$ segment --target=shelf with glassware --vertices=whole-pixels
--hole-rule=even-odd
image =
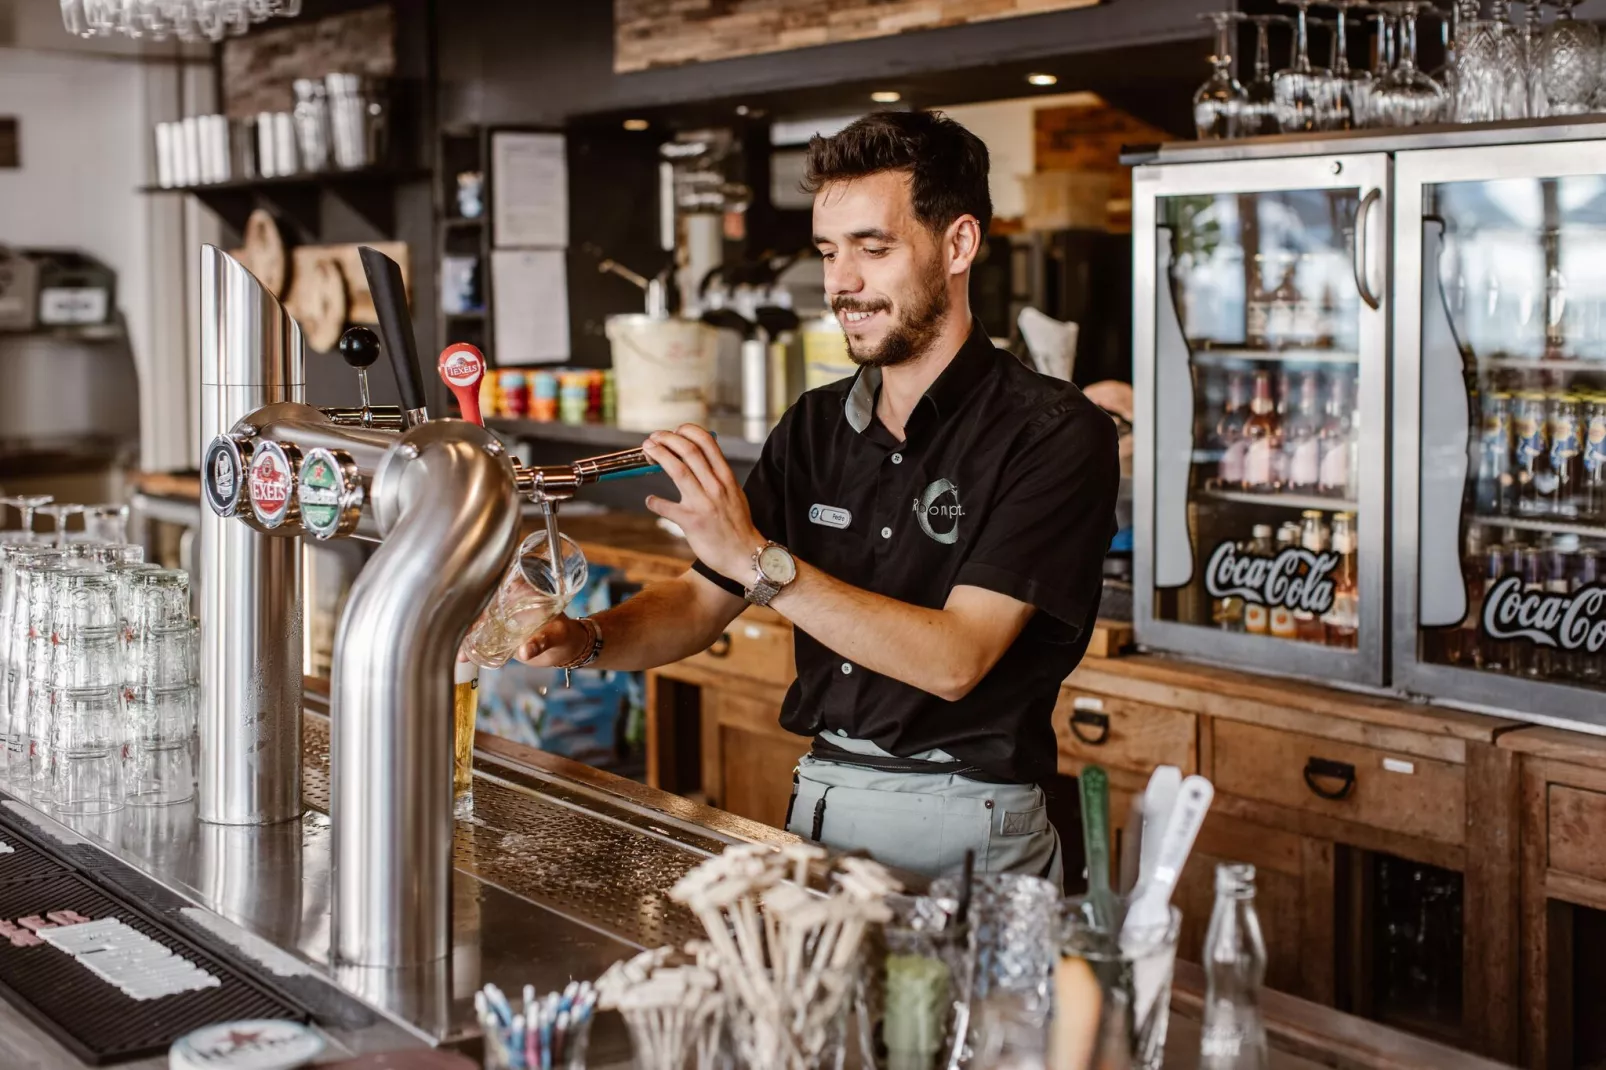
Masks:
[[[1515,160],[1507,150],[1479,149],[1398,154],[1397,292],[1419,296],[1395,330],[1397,410],[1420,412],[1411,434],[1397,446],[1395,682],[1402,688],[1554,722],[1606,725],[1606,431],[1606,277],[1596,268],[1606,250],[1606,141],[1528,145]]]
[[[1197,137],[1203,140],[1254,137],[1284,133],[1399,128],[1448,123],[1477,123],[1583,114],[1602,109],[1601,33],[1595,24],[1572,16],[1579,0],[1523,4],[1520,22],[1509,0],[1454,0],[1447,12],[1428,0],[1369,3],[1362,0],[1283,0],[1293,15],[1254,15],[1225,11],[1200,15],[1215,25],[1210,75],[1193,97]],[[1417,46],[1432,36],[1442,43],[1443,65],[1427,71]],[[1284,61],[1272,57],[1270,27],[1291,26],[1289,53]],[[1240,23],[1252,28],[1253,66],[1237,61]],[[1332,11],[1332,19],[1318,20],[1309,14],[1312,7]],[[1549,22],[1543,20],[1547,8],[1555,10]]]

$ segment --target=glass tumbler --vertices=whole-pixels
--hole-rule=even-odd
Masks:
[[[1103,1010],[1125,1016],[1124,1022],[1101,1021],[1098,1032],[1101,1037],[1120,1035],[1130,1037],[1132,1066],[1141,1070],[1157,1070],[1163,1063],[1174,963],[1181,922],[1181,910],[1170,906],[1166,924],[1138,930],[1116,929],[1106,911],[1097,910],[1090,896],[1067,898],[1060,908],[1058,945],[1060,960],[1055,972],[1058,986],[1084,981],[1097,983]],[[1116,914],[1126,917],[1124,905]]]
[[[59,691],[50,745],[50,771],[51,797],[58,814],[80,816],[110,813],[123,808],[125,796],[123,773],[124,732],[121,694],[117,688]]]
[[[34,727],[38,716],[48,715],[49,704],[39,705],[48,686],[52,652],[50,580],[53,573],[68,567],[59,551],[46,547],[51,552],[18,559],[14,582],[14,595],[7,635],[7,705],[11,713],[7,743],[8,773],[15,784],[28,783],[32,775],[30,760]]]
[[[1542,80],[1551,115],[1582,114],[1590,109],[1599,75],[1601,44],[1600,33],[1592,23],[1575,19],[1572,12],[1579,0],[1552,0],[1558,11],[1556,19],[1545,33],[1541,49]]]
[[[52,641],[60,645],[83,636],[92,638],[117,635],[120,629],[116,578],[102,570],[92,571],[82,566],[54,573],[51,580],[51,594],[54,601],[51,632]]]
[[[1019,998],[1023,1012],[1045,1020],[1049,1013],[1059,890],[1047,880],[1019,874],[987,874],[974,877],[969,920],[976,946],[974,996],[980,1000],[1001,992]],[[941,902],[958,902],[959,879],[945,876],[931,883],[930,895]]]
[[[127,685],[134,689],[148,688],[167,689],[194,685],[198,679],[199,623],[192,619],[171,627],[147,629],[135,632],[127,650]]]
[[[27,561],[60,559],[59,552],[50,547],[28,544],[0,545],[0,777],[6,774],[5,750],[12,732],[11,692],[14,686],[12,670],[22,671],[26,664],[25,636],[28,617],[27,603],[23,602],[20,614],[17,607],[24,580],[23,566]],[[18,621],[24,632],[23,645],[19,654],[13,655],[13,620]],[[25,706],[16,715],[19,726],[25,722]]]
[[[146,631],[166,629],[186,623],[190,618],[189,576],[183,570],[148,567],[126,575],[126,628],[131,639]]]
[[[175,688],[130,688],[125,697],[128,738],[125,766],[126,801],[133,806],[155,806],[183,802],[193,798],[195,790],[195,741],[199,688],[193,684]]]
[[[92,541],[121,544],[128,542],[129,506],[116,504],[102,504],[85,507],[84,516],[86,538]]]
[[[543,626],[562,613],[570,600],[586,585],[587,563],[578,546],[565,536],[559,536],[562,549],[563,577],[555,577],[548,551],[548,532],[543,528],[529,535],[520,546],[514,562],[499,585],[489,605],[469,631],[462,649],[468,659],[483,668],[500,668]]]

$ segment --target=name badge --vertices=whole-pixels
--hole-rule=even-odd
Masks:
[[[837,529],[845,529],[850,525],[852,518],[850,511],[838,508],[816,504],[811,507],[809,514],[809,518],[811,522],[819,525]]]

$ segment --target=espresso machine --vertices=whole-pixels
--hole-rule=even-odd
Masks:
[[[437,961],[450,951],[454,665],[459,644],[517,554],[522,500],[541,504],[551,526],[557,505],[593,481],[656,470],[639,448],[559,466],[524,467],[474,420],[430,418],[400,268],[377,250],[362,248],[361,258],[379,316],[379,335],[354,327],[340,351],[363,379],[383,348],[397,376],[401,406],[355,408],[322,408],[306,403],[302,333],[273,296],[236,259],[210,245],[202,249],[202,491],[206,505],[199,530],[202,619],[199,817],[204,823],[265,826],[301,815],[302,603],[301,538],[371,540],[380,545],[352,585],[336,634],[331,685],[332,958],[341,963],[400,968]],[[451,386],[483,373],[483,357],[458,345],[442,355],[441,372]]]

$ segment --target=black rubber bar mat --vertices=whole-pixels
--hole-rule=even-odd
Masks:
[[[26,838],[14,834],[11,829],[0,824],[0,886],[68,872],[69,867],[37,850]]]
[[[91,919],[115,918],[217,977],[221,986],[138,1001],[98,977],[67,952],[45,945],[18,947],[0,936],[0,994],[81,1060],[96,1066],[162,1054],[180,1037],[209,1023],[256,1018],[288,1018],[306,1022],[308,1016],[293,1004],[268,991],[241,972],[122,901],[96,888],[83,876],[68,872],[0,884],[0,919],[9,921],[68,909]]]

